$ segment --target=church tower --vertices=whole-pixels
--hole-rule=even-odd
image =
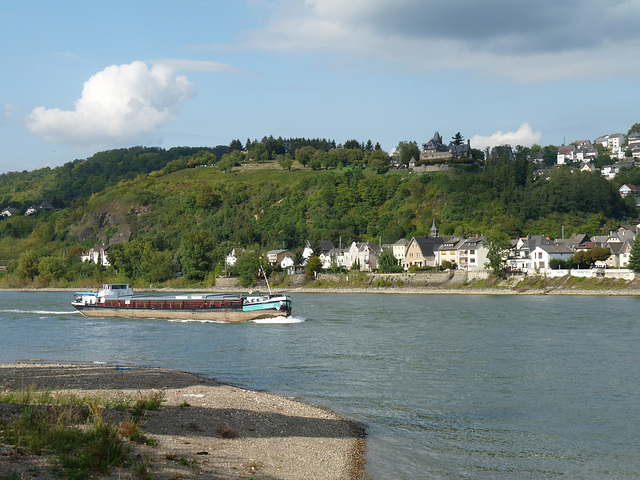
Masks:
[[[436,226],[435,219],[434,217],[430,233],[430,237],[438,237],[439,235],[439,231],[437,227]]]

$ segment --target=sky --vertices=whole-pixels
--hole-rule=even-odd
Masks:
[[[640,47],[640,0],[539,0],[533,3],[514,0],[405,0],[75,0],[7,0],[0,3],[0,173],[58,166],[103,150],[141,145],[163,147],[228,145],[232,139],[260,139],[266,136],[320,138],[377,142],[389,153],[401,141],[425,143],[438,131],[446,142],[459,132],[476,148],[498,145],[560,145],[613,133],[625,133],[640,120],[640,63],[636,60]]]

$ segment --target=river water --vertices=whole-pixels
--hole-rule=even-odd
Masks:
[[[640,478],[640,298],[616,297],[336,294],[293,294],[294,318],[237,324],[121,319],[83,318],[70,307],[72,293],[0,292],[0,361],[40,360],[52,362],[102,362],[172,368],[195,372],[244,387],[287,395],[324,406],[367,425],[367,473],[374,479],[528,478],[537,479],[568,478],[592,479],[615,478]]]

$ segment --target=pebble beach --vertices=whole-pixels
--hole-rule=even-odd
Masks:
[[[27,389],[33,386],[62,394],[70,393],[80,397],[114,395],[142,396],[160,393],[163,399],[160,409],[147,414],[143,429],[147,435],[156,441],[156,446],[134,445],[137,455],[147,458],[152,479],[175,479],[179,478],[281,480],[295,479],[352,480],[364,478],[365,431],[363,427],[319,406],[309,405],[291,398],[233,387],[196,374],[166,369],[108,365],[71,365],[16,363],[0,365],[0,389]],[[0,443],[0,476],[18,473],[29,478],[52,479],[59,478],[52,473],[46,457],[17,453],[15,449]],[[15,405],[0,404],[0,417],[7,420],[15,413]],[[105,478],[137,478],[134,471],[124,468]]]

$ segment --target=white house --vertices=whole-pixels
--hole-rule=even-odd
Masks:
[[[554,244],[550,245],[539,245],[530,253],[530,265],[533,270],[546,270],[550,269],[550,262],[552,259],[567,260],[575,255],[575,251],[563,246]]]
[[[319,257],[322,259],[324,255],[324,258],[329,257],[329,252],[334,248],[332,242],[327,240],[319,240],[318,243],[318,247],[320,251]],[[304,263],[306,264],[306,260],[313,255],[313,245],[311,241],[307,241],[304,249],[302,255],[305,261]]]
[[[609,136],[608,143],[608,147],[614,154],[618,154],[621,150],[622,146],[626,143],[626,136],[620,133],[616,133]]]
[[[292,256],[285,256],[280,263],[281,269],[286,270],[295,266],[294,257]]]
[[[7,207],[0,211],[0,216],[6,217],[10,217],[16,213],[17,211],[17,209],[12,207]]]
[[[640,193],[640,189],[634,185],[630,184],[625,184],[620,187],[619,192],[621,196],[621,197],[625,198],[629,195],[637,195]]]
[[[457,246],[458,258],[458,268],[462,270],[469,270],[473,271],[480,270],[484,270],[487,262],[488,246],[486,245],[485,238],[477,236],[475,237],[471,237],[462,242]]]
[[[332,268],[334,266],[340,268],[347,268],[345,264],[345,255],[348,249],[333,248],[329,253],[328,257],[323,262],[323,266],[324,270]]]
[[[624,158],[624,151],[622,148],[626,141],[626,136],[619,133],[614,133],[616,134],[605,135],[597,138],[593,143],[598,143],[609,150],[614,157],[620,158]]]
[[[237,259],[238,254],[245,250],[240,248],[239,248],[235,248],[226,256],[225,261],[227,267],[231,267],[235,266]]]
[[[37,207],[34,203],[34,205],[29,206],[26,210],[24,214],[25,216],[29,216],[37,212]]]
[[[558,147],[557,160],[557,165],[562,165],[569,161],[573,161],[574,157],[574,152],[575,148],[571,145],[567,146],[562,146]]]
[[[526,272],[538,268],[534,264],[534,257],[533,252],[540,246],[558,246],[555,242],[549,238],[540,235],[518,238],[514,245],[512,248],[507,261],[507,266],[513,270]],[[541,257],[542,258],[535,259],[539,262],[545,259]]]
[[[378,263],[378,257],[381,252],[380,246],[376,244],[368,242],[363,243],[353,242],[349,248],[345,253],[344,260],[346,269],[352,269],[357,264],[362,271],[371,271],[377,267]]]
[[[606,165],[602,167],[601,171],[601,175],[609,180],[613,179],[619,172],[620,168],[618,165],[614,164],[612,165]]]
[[[107,253],[111,245],[100,245],[96,246],[81,254],[81,259],[83,262],[90,261],[103,266],[110,266],[108,259]]]
[[[283,270],[294,265],[294,254],[290,250],[284,249],[278,250],[272,250],[267,252],[267,261],[273,266],[279,265]]]

